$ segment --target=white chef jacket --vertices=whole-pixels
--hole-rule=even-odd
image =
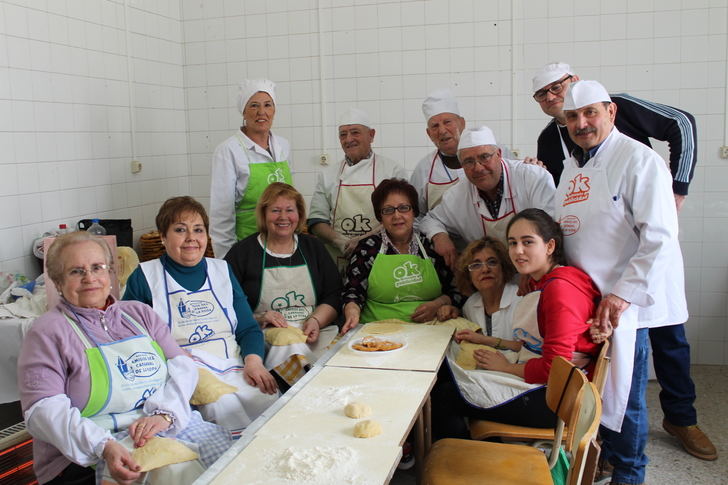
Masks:
[[[352,166],[347,165],[345,159],[337,164],[327,167],[319,173],[317,185],[311,200],[308,219],[326,220],[333,224],[333,213],[337,200],[340,182],[346,184],[354,181],[364,183],[371,183],[372,177],[372,157],[362,160]],[[374,182],[377,187],[382,180],[395,177],[407,180],[408,176],[406,169],[399,163],[378,154],[374,154],[375,161]]]
[[[685,296],[683,262],[678,239],[678,222],[672,189],[672,179],[663,159],[650,148],[622,134],[615,127],[593,157],[585,164],[584,169],[604,169],[608,194],[599,194],[596,180],[589,181],[589,190],[581,195],[584,201],[564,205],[567,195],[581,190],[572,182],[578,175],[578,162],[572,157],[564,161],[564,169],[554,202],[554,215],[565,231],[565,249],[568,262],[588,273],[604,295],[612,293],[630,302],[631,306],[623,314],[612,338],[612,360],[605,390],[611,397],[605,404],[602,423],[611,429],[620,430],[630,386],[634,355],[635,332],[637,328],[662,326],[685,322],[688,316]],[[625,226],[632,228],[620,239],[621,245],[614,244],[614,238],[605,237],[605,232],[611,229],[598,219],[574,215],[578,205],[599,203],[598,197],[609,197],[624,215]],[[583,248],[593,248],[593,251],[575,250],[574,241],[570,236],[578,232]]]
[[[436,234],[444,232],[456,235],[468,242],[485,237],[480,215],[490,219],[492,216],[478,192],[476,186],[467,180],[463,180],[445,193],[440,204],[428,213],[420,222],[420,231],[430,239]],[[503,194],[498,216],[502,217],[514,210],[519,211],[529,208],[539,208],[551,212],[553,205],[553,197],[555,189],[552,176],[544,169],[536,165],[526,164],[519,160],[512,160],[503,158],[502,163],[505,171],[507,167],[509,177],[504,176]]]
[[[444,184],[452,182],[452,180],[459,179],[461,183],[466,179],[463,168],[455,169],[446,168],[436,149],[419,161],[410,178],[410,182],[418,192],[419,198],[419,203],[420,217],[422,217],[428,212],[427,191],[427,187],[428,183]],[[435,159],[436,153],[438,157]]]
[[[213,154],[211,172],[210,209],[210,235],[212,239],[214,252],[216,257],[222,258],[237,240],[235,229],[236,224],[235,207],[242,198],[247,186],[250,173],[249,164],[288,161],[292,174],[294,170],[290,160],[290,145],[286,139],[271,133],[270,146],[275,157],[275,161],[268,151],[256,144],[241,131],[217,146]],[[240,140],[246,146],[245,151],[241,145]]]
[[[512,283],[506,283],[501,298],[498,311],[492,314],[492,337],[509,340],[514,340],[512,325],[513,319],[513,314],[521,297],[517,296],[518,286]],[[470,296],[463,306],[463,314],[466,319],[478,324],[483,331],[483,335],[487,335],[486,328],[485,309],[481,294],[477,291]]]

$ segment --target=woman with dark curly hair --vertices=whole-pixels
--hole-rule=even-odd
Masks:
[[[382,227],[379,232],[361,240],[352,254],[345,276],[343,296],[345,322],[341,331],[342,335],[361,322],[368,322],[389,319],[397,319],[409,322],[426,322],[436,318],[438,310],[444,305],[461,305],[462,296],[452,284],[452,274],[442,258],[433,249],[430,241],[415,231],[413,222],[419,213],[417,191],[404,179],[393,178],[382,181],[372,194],[371,198],[375,214]]]

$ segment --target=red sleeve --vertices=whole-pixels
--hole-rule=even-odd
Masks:
[[[593,302],[571,284],[561,279],[554,279],[544,286],[540,298],[537,316],[539,329],[543,337],[542,354],[540,358],[532,359],[525,364],[524,375],[526,383],[546,383],[550,369],[552,360],[557,356],[562,356],[570,361],[580,336],[588,330],[589,326],[586,322],[590,317],[593,310]]]

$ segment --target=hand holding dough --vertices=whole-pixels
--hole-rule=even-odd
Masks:
[[[354,436],[358,438],[369,438],[374,437],[382,433],[382,427],[378,422],[370,420],[366,420],[360,422],[355,425],[354,430]]]
[[[481,349],[496,352],[494,347],[464,341],[459,344],[460,349],[455,362],[462,368],[466,370],[475,370],[477,367],[473,352],[477,349]]]
[[[357,402],[348,403],[345,407],[344,412],[346,416],[355,419],[368,417],[372,413],[372,409],[368,404]]]
[[[286,327],[271,327],[264,330],[265,341],[272,346],[284,346],[293,344],[306,342],[307,337],[300,328],[290,326]]]

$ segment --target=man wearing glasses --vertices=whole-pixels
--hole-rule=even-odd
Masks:
[[[668,142],[670,153],[670,168],[673,179],[673,191],[678,212],[684,202],[697,160],[697,139],[695,119],[690,113],[665,105],[651,102],[623,94],[616,94],[610,96],[617,109],[615,125],[620,132],[650,147],[650,138]],[[543,130],[538,138],[537,159],[543,162],[558,184],[563,167],[563,161],[569,158],[576,145],[570,138],[567,132],[563,109],[564,95],[569,84],[580,79],[567,63],[549,63],[539,70],[533,78],[532,83],[534,100],[538,102],[543,112],[553,118]]]
[[[684,449],[692,455],[705,460],[715,460],[718,452],[706,434],[697,425],[697,412],[693,405],[696,397],[694,384],[690,376],[690,347],[687,341],[683,324],[648,329],[656,377],[661,387],[660,400],[664,415],[663,426],[669,433],[677,437]],[[619,132],[650,147],[649,138],[667,141],[670,147],[670,168],[672,179],[672,189],[678,213],[686,197],[697,159],[697,137],[694,117],[688,113],[668,106],[650,102],[622,94],[610,95],[612,103],[616,108],[615,126]],[[568,85],[580,79],[566,63],[552,63],[543,67],[533,78],[534,99],[540,104],[542,110],[553,118],[538,137],[538,159],[543,162],[558,184],[564,165],[564,160],[568,160],[577,146],[568,135],[563,105]]]
[[[465,243],[487,236],[491,236],[505,243],[507,222],[519,211],[528,208],[551,209],[555,187],[552,179],[548,172],[539,166],[526,164],[519,160],[504,159],[492,131],[484,126],[475,128],[464,130],[460,138],[457,154],[467,180],[459,183],[444,193],[440,204],[428,212],[421,222],[420,229],[433,243],[435,251],[442,256],[450,267],[454,267],[457,256],[457,250],[448,234],[453,234],[460,237]]]

